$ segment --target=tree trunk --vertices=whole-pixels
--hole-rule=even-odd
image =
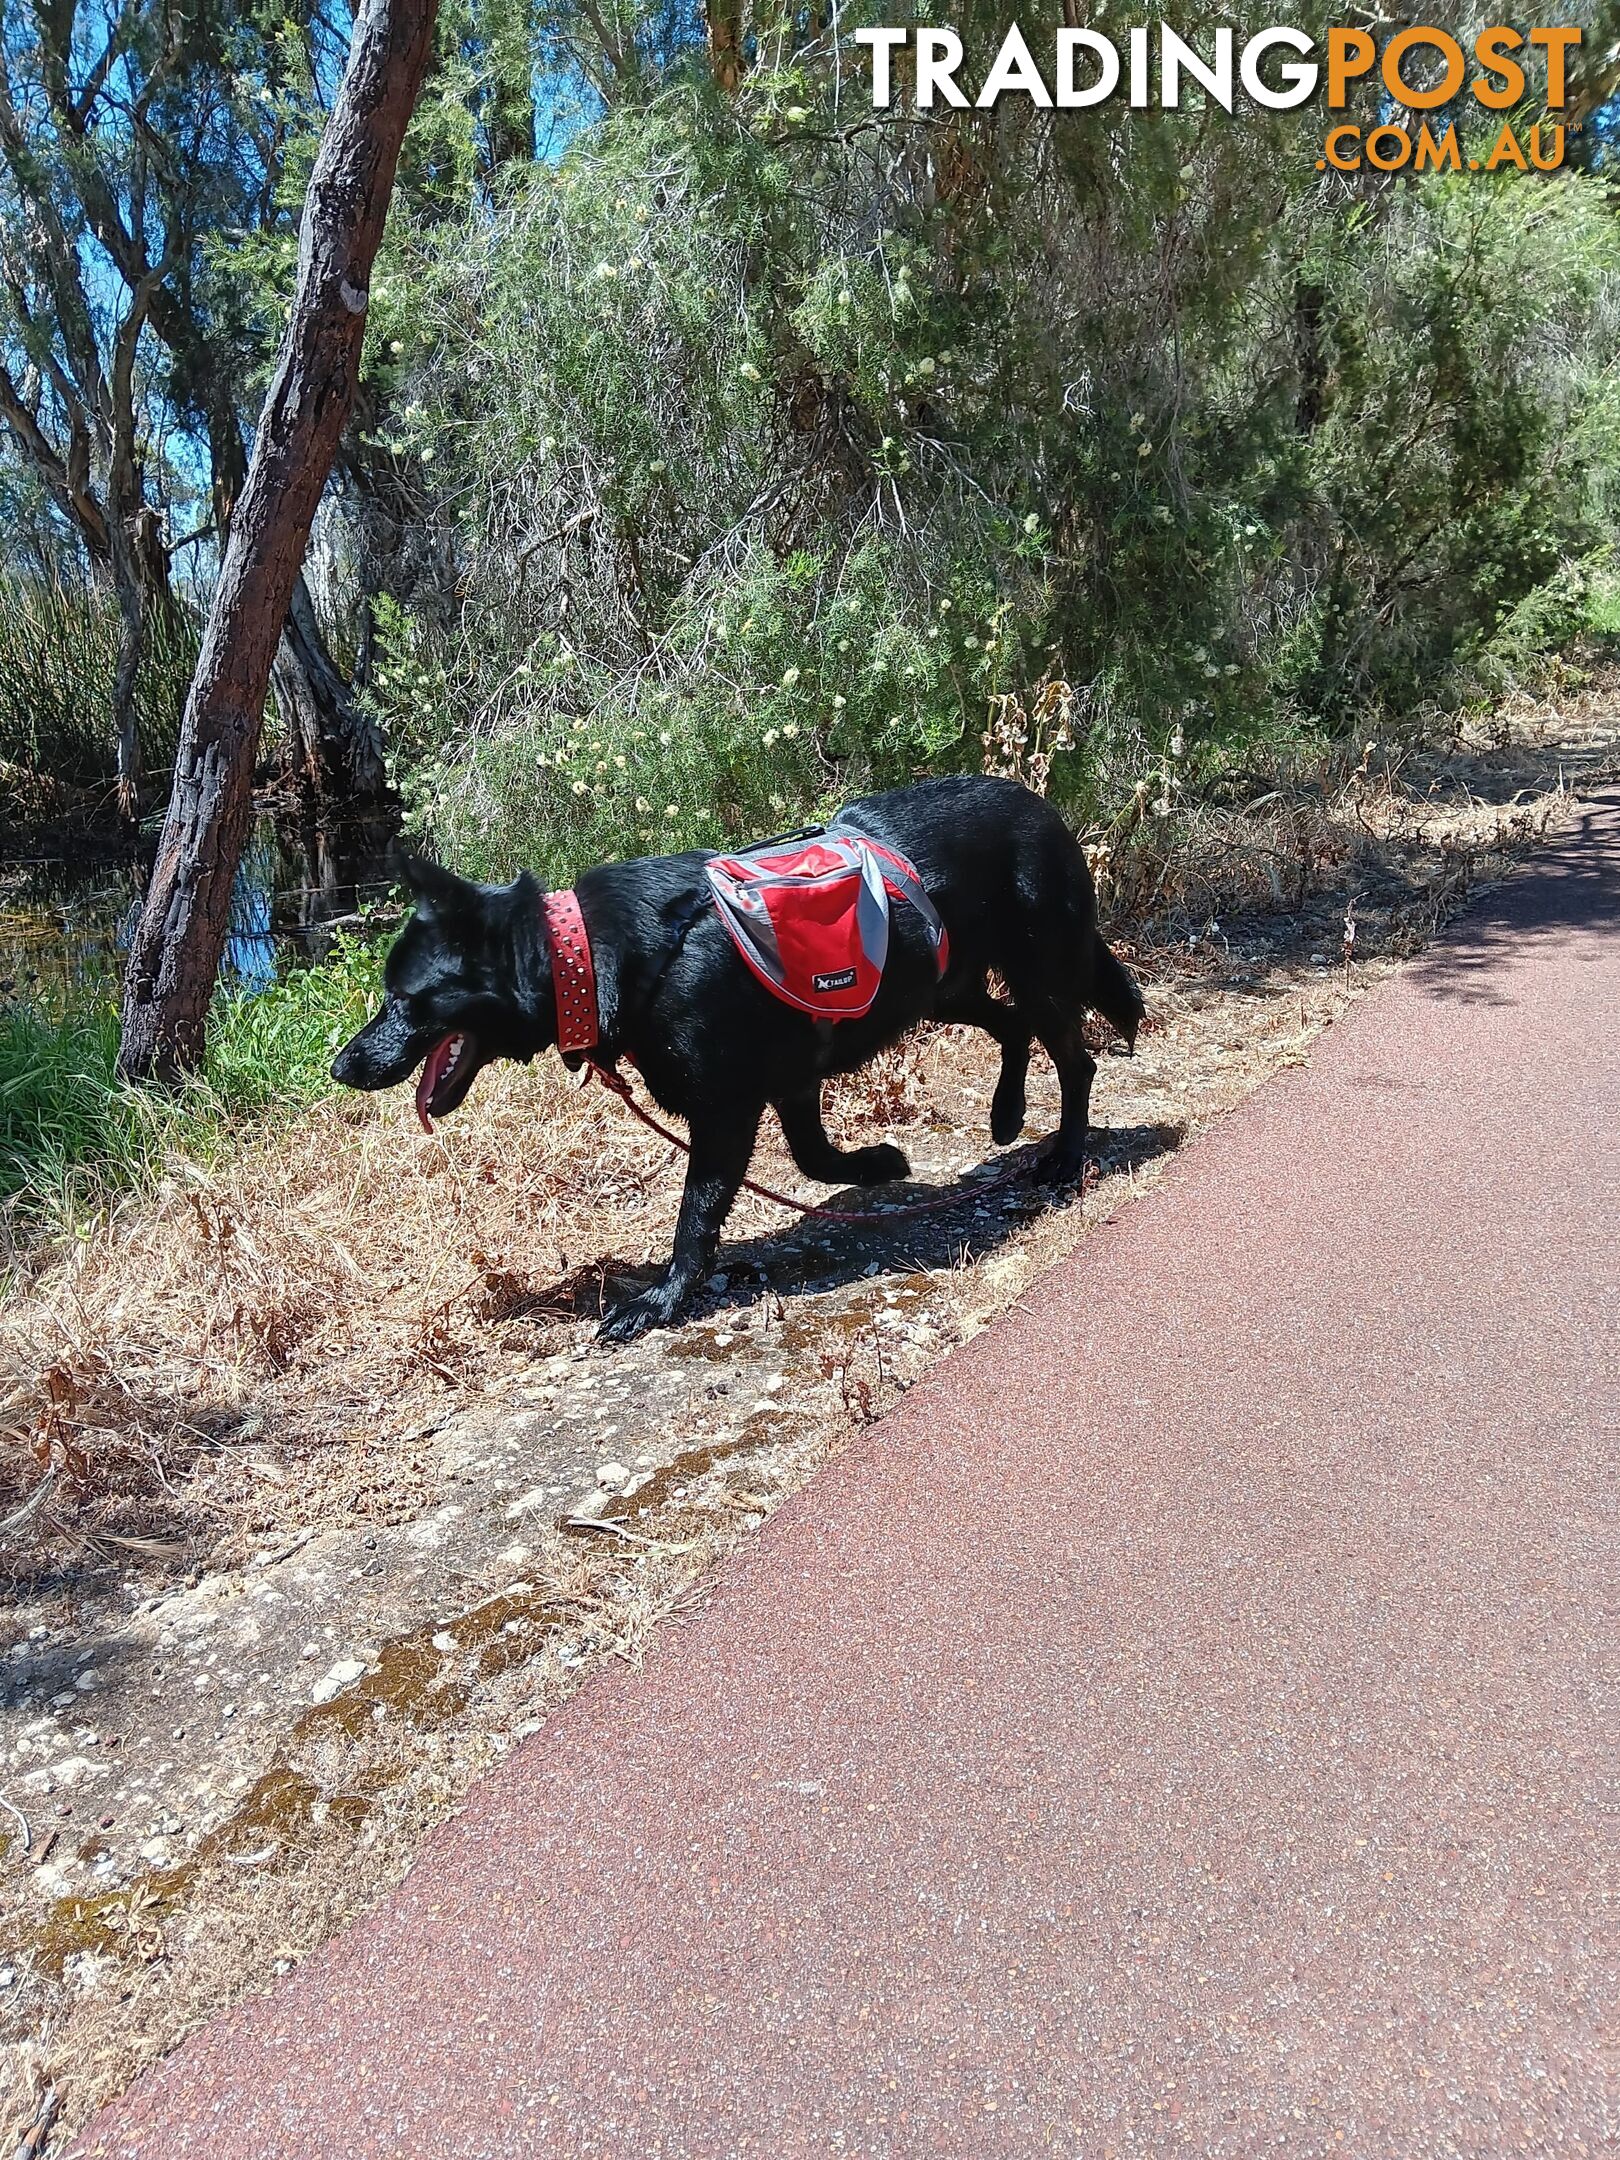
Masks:
[[[390,798],[381,740],[333,662],[301,568],[273,670],[276,693],[286,719],[292,768],[300,784],[304,812],[337,808],[366,815],[379,811]],[[245,482],[246,459],[234,402],[227,393],[210,405],[207,423],[211,451],[213,508],[218,531],[227,538],[236,504]]]
[[[114,549],[115,579],[122,626],[113,689],[113,712],[118,813],[126,826],[133,828],[139,822],[141,774],[138,702],[139,677],[146,646],[146,611],[139,588],[127,569],[127,547],[121,540]]]
[[[294,767],[303,792],[318,804],[337,804],[346,810],[374,808],[387,795],[388,787],[381,737],[363,712],[328,654],[305,578],[299,573],[273,672],[276,693],[287,726]]]
[[[187,704],[169,809],[126,973],[120,1070],[127,1078],[171,1080],[200,1063],[205,1048],[207,1012],[228,928],[231,888],[252,815],[252,770],[269,679],[317,508],[355,392],[372,264],[380,240],[401,145],[432,47],[436,0],[361,0],[345,74],[316,159],[303,217],[295,298],[229,540]]]
[[[742,74],[744,26],[743,0],[706,0],[705,10],[710,68],[717,85],[729,96],[737,91]]]

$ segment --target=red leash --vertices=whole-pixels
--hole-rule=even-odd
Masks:
[[[1024,1174],[1022,1166],[1009,1169],[969,1192],[961,1192],[889,1208],[849,1211],[804,1202],[745,1177],[741,1182],[742,1188],[808,1218],[855,1224],[871,1224],[939,1212],[1021,1181]],[[691,1143],[662,1123],[636,1101],[628,1080],[589,1059],[582,1070],[587,1078],[592,1075],[621,1100],[648,1129],[689,1155]],[[1089,1184],[1092,1166],[1087,1164]]]

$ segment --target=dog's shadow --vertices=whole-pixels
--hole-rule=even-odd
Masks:
[[[669,1335],[678,1336],[683,1326],[728,1309],[751,1305],[764,1293],[785,1301],[826,1293],[862,1280],[954,1268],[986,1257],[1038,1216],[1055,1207],[1083,1207],[1092,1182],[1089,1164],[1085,1185],[1042,1186],[1034,1178],[1047,1143],[1035,1141],[991,1158],[955,1179],[934,1184],[917,1178],[875,1190],[852,1188],[830,1192],[817,1204],[833,1212],[722,1243],[712,1277]],[[524,1317],[596,1320],[659,1276],[661,1268],[607,1256],[578,1266],[522,1301]],[[1087,1154],[1103,1178],[1133,1172],[1179,1147],[1183,1128],[1166,1123],[1093,1129]]]

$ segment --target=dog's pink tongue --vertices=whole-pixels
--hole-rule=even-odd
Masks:
[[[415,1103],[418,1117],[424,1131],[430,1133],[434,1130],[429,1110],[431,1100],[451,1054],[456,1038],[453,1033],[445,1036],[430,1052],[425,1062],[416,1088]]]

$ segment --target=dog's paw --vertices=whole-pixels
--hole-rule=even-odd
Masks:
[[[597,1331],[596,1341],[614,1345],[627,1345],[652,1328],[668,1325],[675,1316],[677,1309],[658,1286],[628,1299],[604,1320]]]
[[[851,1181],[863,1188],[908,1178],[910,1171],[909,1159],[898,1146],[885,1143],[854,1151],[846,1159],[846,1169]]]
[[[1034,1170],[1034,1182],[1038,1185],[1056,1188],[1083,1183],[1087,1167],[1087,1160],[1083,1145],[1079,1147],[1055,1146],[1038,1161]]]
[[[991,1106],[990,1129],[992,1140],[998,1146],[1010,1145],[1022,1131],[1026,1114],[1026,1101],[1023,1086],[998,1084]]]

